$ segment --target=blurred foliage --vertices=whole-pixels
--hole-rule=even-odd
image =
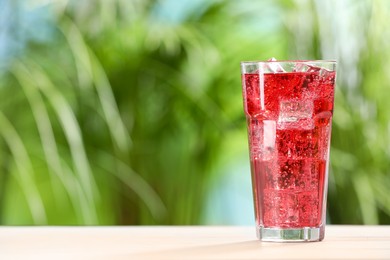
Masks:
[[[196,224],[201,222],[202,213],[212,182],[218,181],[218,173],[224,161],[236,159],[242,151],[237,145],[246,146],[246,128],[242,105],[239,61],[275,57],[279,59],[337,59],[339,64],[332,140],[328,203],[329,220],[333,223],[390,224],[389,123],[389,89],[390,36],[387,27],[390,5],[388,1],[298,1],[184,1],[120,0],[68,1],[64,0],[38,6],[21,1],[10,2],[11,11],[19,14],[10,18],[10,37],[26,43],[22,51],[15,53],[1,74],[0,131],[0,224]],[[20,22],[22,17],[38,9],[47,15],[47,32],[41,37],[32,37],[41,30]]]

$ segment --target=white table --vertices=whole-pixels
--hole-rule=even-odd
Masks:
[[[262,243],[255,238],[255,227],[215,226],[124,226],[120,227],[0,227],[0,260],[15,259],[125,259],[131,260],[136,259],[291,259],[390,259],[390,226],[327,226],[325,240],[321,242],[301,243]]]

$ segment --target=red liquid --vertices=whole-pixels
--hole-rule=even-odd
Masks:
[[[324,221],[324,189],[327,176],[327,171],[331,123],[333,108],[335,72],[321,71],[314,72],[302,72],[274,73],[264,74],[259,86],[259,74],[243,74],[244,98],[244,108],[247,116],[251,166],[256,218],[257,225],[268,227],[297,228],[306,227],[319,227]]]

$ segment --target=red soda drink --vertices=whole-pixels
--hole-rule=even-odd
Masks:
[[[335,74],[334,69],[321,68],[321,64],[300,62],[257,63],[257,70],[243,69],[242,80],[245,113],[247,117],[251,170],[256,221],[259,236],[262,240],[281,241],[292,240],[307,241],[322,240],[324,235],[327,180],[332,114],[333,114]],[[271,68],[276,64],[281,68],[274,72]],[[282,70],[285,65],[287,71]]]

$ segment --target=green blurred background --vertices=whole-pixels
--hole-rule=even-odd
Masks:
[[[48,225],[229,224],[254,224],[245,118],[242,107],[240,64],[241,60],[292,59],[336,59],[338,63],[337,87],[333,125],[328,203],[328,222],[335,224],[390,224],[390,29],[390,1],[346,0],[313,1],[297,0],[230,1],[216,0],[92,0],[88,1],[58,0],[0,0],[0,225]]]

